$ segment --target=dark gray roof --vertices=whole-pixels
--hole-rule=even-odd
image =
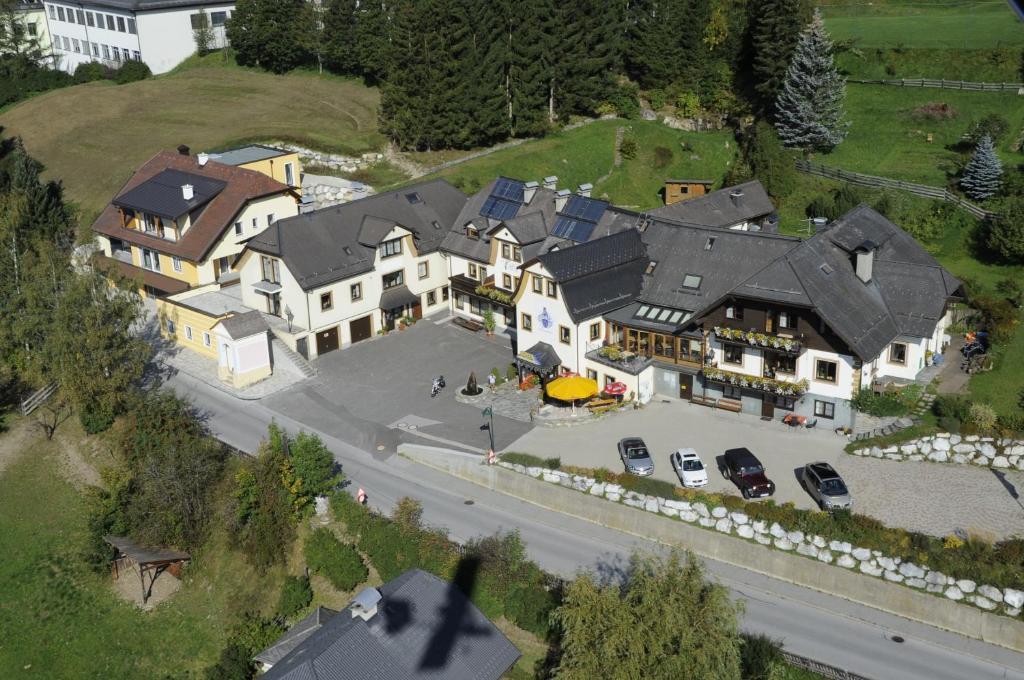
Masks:
[[[458,587],[415,568],[378,588],[382,596],[377,613],[368,620],[353,616],[349,610],[339,612],[301,642],[262,676],[267,680],[498,680],[520,657],[519,651],[469,600]]]
[[[640,258],[646,258],[646,253],[639,232],[631,230],[617,233],[610,236],[568,248],[563,248],[542,254],[537,258],[553,279],[560,283],[591,274]]]
[[[536,210],[531,212],[524,211],[515,217],[505,221],[503,224],[521,245],[531,244],[542,240],[547,237],[550,228],[543,210]],[[502,224],[491,230],[492,234],[501,230]]]
[[[650,211],[650,214],[660,218],[700,225],[726,228],[734,225],[764,217],[775,212],[775,208],[760,182],[755,180],[712,192],[696,198],[663,206]],[[734,192],[741,192],[742,196],[734,197]]]
[[[169,9],[216,5],[225,5],[223,1],[207,0],[83,0],[84,6],[105,7],[115,9],[141,11],[164,10]]]
[[[543,342],[537,342],[528,349],[518,353],[517,357],[538,368],[547,369],[553,368],[561,364],[561,360],[555,349],[550,344]]]
[[[210,159],[226,164],[235,166],[276,157],[291,153],[288,151],[264,145],[254,144],[239,147],[215,153],[209,153]]]
[[[264,333],[269,330],[269,326],[259,311],[254,310],[243,313],[233,315],[218,322],[228,333],[233,338],[237,340],[259,334]]]
[[[384,290],[381,295],[379,305],[381,309],[388,310],[403,306],[410,304],[414,304],[420,300],[419,296],[411,292],[405,284]]]
[[[174,169],[166,169],[131,189],[118,196],[112,201],[114,205],[150,213],[173,220],[207,203],[223,190],[227,183],[223,181]],[[189,200],[184,199],[183,185],[193,185],[193,198]]]
[[[323,624],[339,612],[323,607],[317,607],[313,612],[289,628],[284,635],[267,648],[258,653],[254,658],[255,661],[271,665],[277,663],[308,637],[321,628]]]
[[[396,225],[412,231],[418,252],[423,255],[437,250],[447,231],[467,200],[466,196],[444,180],[432,180],[426,182],[289,218],[276,221],[271,227],[248,241],[247,247],[255,251],[279,256],[303,289],[308,290],[373,270],[376,243]],[[413,203],[407,196],[412,193],[418,194],[419,200]]]

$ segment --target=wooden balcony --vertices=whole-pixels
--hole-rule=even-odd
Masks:
[[[788,381],[729,371],[715,367],[706,367],[702,371],[703,378],[709,382],[733,386],[769,394],[784,396],[799,396],[805,393],[809,388],[809,383],[806,379],[797,381]]]
[[[723,341],[749,345],[754,348],[763,349],[785,354],[799,355],[803,348],[803,344],[799,339],[777,334],[766,333],[754,330],[735,329],[723,326],[714,326],[714,332],[719,341]]]

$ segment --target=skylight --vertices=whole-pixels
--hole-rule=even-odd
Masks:
[[[417,204],[422,202],[420,195],[416,192],[412,192],[405,195],[407,201],[411,204]]]
[[[708,237],[704,247],[704,251],[709,251],[713,248],[716,238],[714,237]]]
[[[650,275],[654,272],[658,263],[654,260],[651,260],[644,274]]]
[[[832,267],[829,264],[825,263],[820,266],[820,269],[824,274],[829,275],[834,271]]]
[[[665,324],[678,324],[686,320],[690,317],[690,313],[678,310],[645,304],[641,304],[632,318]]]
[[[700,285],[702,281],[702,277],[698,275],[686,274],[683,279],[683,283],[682,284],[683,288],[694,289],[699,289]]]

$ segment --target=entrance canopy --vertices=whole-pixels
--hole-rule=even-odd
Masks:
[[[521,365],[536,370],[548,371],[560,365],[560,359],[554,348],[548,344],[543,342],[539,342],[528,349],[520,352],[516,356],[516,361]]]
[[[401,285],[390,288],[384,291],[381,295],[379,307],[384,310],[389,310],[410,305],[414,305],[420,302],[420,297],[410,291],[406,285]]]

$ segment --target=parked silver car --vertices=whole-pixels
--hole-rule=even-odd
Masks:
[[[628,473],[640,476],[648,476],[654,473],[654,462],[650,455],[647,447],[643,440],[637,437],[629,437],[621,440],[618,444],[619,455]]]
[[[852,509],[853,500],[847,487],[840,476],[831,465],[825,462],[815,462],[805,466],[802,476],[803,483],[808,492],[823,511],[832,511],[838,509]]]

